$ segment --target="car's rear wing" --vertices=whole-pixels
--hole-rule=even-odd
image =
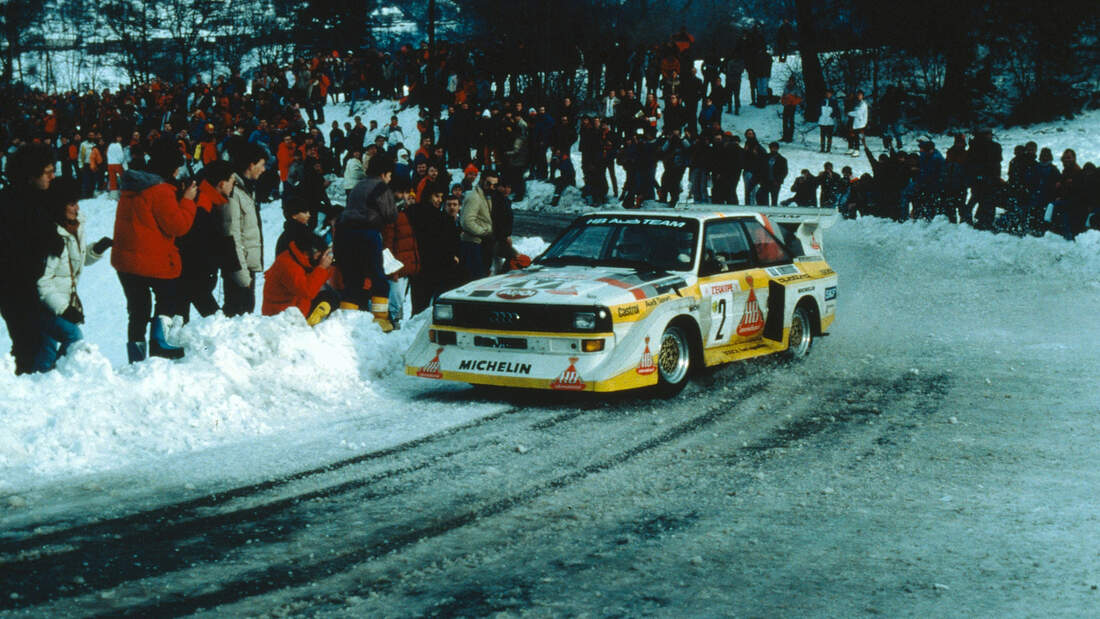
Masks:
[[[764,225],[783,241],[796,256],[823,256],[823,230],[832,226],[839,217],[837,210],[825,208],[791,207],[728,207],[722,207],[722,212],[734,212],[752,214]]]

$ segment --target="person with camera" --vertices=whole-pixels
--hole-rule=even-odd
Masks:
[[[195,203],[197,208],[191,229],[175,240],[180,252],[182,268],[180,277],[181,309],[184,322],[189,320],[192,305],[202,317],[210,316],[220,309],[213,293],[216,287],[218,271],[225,265],[235,267],[236,255],[232,239],[223,229],[223,210],[234,190],[235,176],[231,166],[223,160],[215,160],[206,165],[201,171]]]
[[[104,237],[89,247],[85,241],[85,225],[78,204],[81,188],[75,179],[61,178],[54,181],[47,193],[47,207],[56,226],[56,236],[50,240],[43,274],[37,282],[39,298],[45,307],[41,331],[41,345],[35,359],[35,372],[47,372],[54,368],[59,357],[65,355],[70,346],[83,338],[79,325],[84,323],[83,306],[77,294],[77,284],[84,266],[97,262],[112,244],[110,237]]]
[[[277,255],[273,264],[265,273],[261,310],[263,316],[273,316],[293,307],[298,308],[310,326],[314,326],[330,314],[338,299],[334,291],[324,286],[332,274],[333,252],[320,237],[311,233],[304,236],[299,236],[289,241],[286,249]]]
[[[171,316],[180,315],[178,280],[182,271],[182,263],[175,239],[189,231],[195,218],[198,187],[193,181],[178,189],[173,181],[185,161],[175,141],[169,139],[156,142],[150,148],[150,158],[145,171],[129,169],[123,173],[113,235],[114,241],[111,264],[115,267],[127,301],[128,323],[128,357],[131,363],[144,360],[147,354],[173,359],[183,358],[185,350],[167,343],[165,324]],[[154,310],[148,347],[146,343],[146,330]]]

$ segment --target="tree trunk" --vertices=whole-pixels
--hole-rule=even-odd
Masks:
[[[804,117],[807,121],[816,122],[819,117],[821,104],[824,98],[825,84],[821,63],[818,54],[818,44],[813,12],[814,0],[795,0],[798,22],[798,29],[799,51],[801,56],[803,75],[805,86],[805,110]]]

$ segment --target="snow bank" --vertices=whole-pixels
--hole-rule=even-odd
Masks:
[[[15,377],[9,355],[0,363],[0,389],[5,395],[0,407],[0,492],[33,477],[107,469],[132,461],[201,449],[309,424],[323,424],[353,411],[363,414],[369,404],[402,397],[387,382],[403,375],[402,355],[426,317],[410,320],[405,329],[385,336],[367,313],[338,312],[316,328],[310,328],[296,309],[275,317],[249,316],[229,320],[220,315],[194,320],[179,331],[188,356],[178,363],[155,358],[133,366],[114,367],[94,344],[85,344],[60,361],[56,371],[41,375]]]
[[[1072,242],[1067,242],[1063,237],[1050,233],[1042,237],[1021,237],[976,230],[968,226],[954,224],[942,216],[930,221],[911,221],[900,224],[887,219],[864,217],[857,220],[842,220],[827,231],[827,251],[839,241],[849,245],[870,244],[886,249],[912,254],[912,262],[923,263],[959,259],[974,265],[999,270],[1007,274],[1049,272],[1066,276],[1087,277],[1090,281],[1100,269],[1100,231],[1089,231],[1080,235]]]

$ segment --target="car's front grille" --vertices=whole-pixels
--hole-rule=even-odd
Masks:
[[[502,331],[559,332],[579,332],[574,326],[574,315],[578,312],[593,312],[597,315],[595,332],[610,331],[612,327],[610,313],[606,308],[596,307],[509,303],[475,302],[449,302],[453,307],[453,319],[445,322],[437,320],[437,324],[466,328],[485,329]]]
[[[493,337],[477,336],[473,338],[475,346],[481,347],[516,350],[526,350],[528,347],[526,338],[500,337]]]

